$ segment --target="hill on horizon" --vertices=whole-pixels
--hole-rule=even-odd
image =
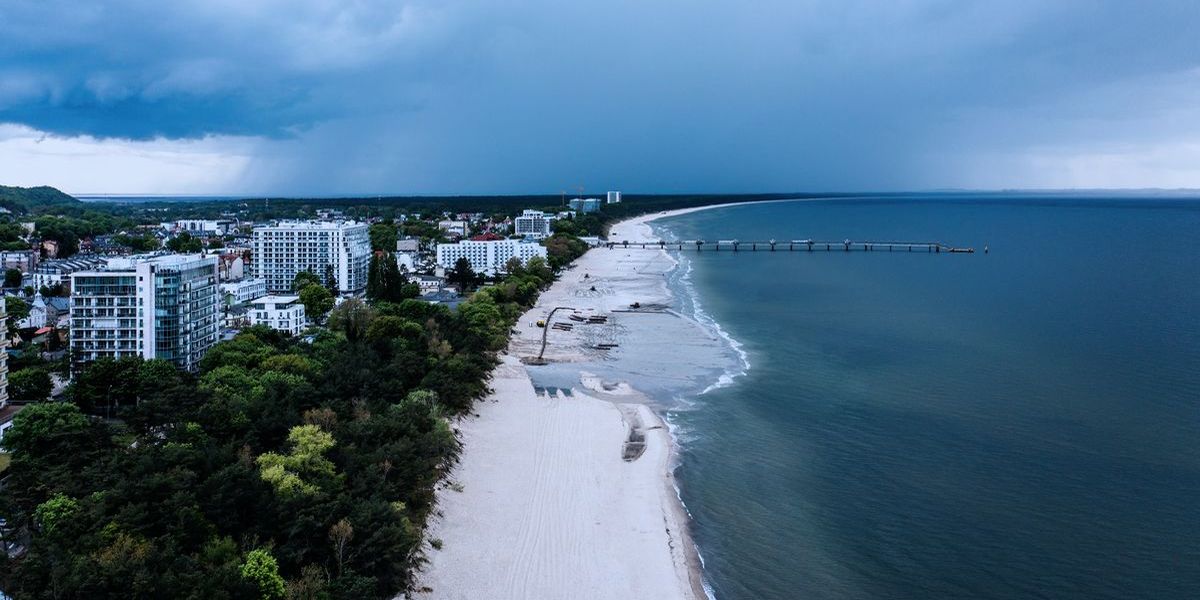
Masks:
[[[75,205],[81,202],[76,198],[50,186],[22,187],[0,185],[0,206],[14,213],[21,214],[30,213],[36,207]]]

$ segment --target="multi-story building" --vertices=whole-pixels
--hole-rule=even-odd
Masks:
[[[591,213],[600,211],[601,200],[597,198],[574,198],[569,201],[568,204],[570,208],[581,213]]]
[[[266,295],[267,293],[267,285],[265,280],[254,278],[247,278],[239,281],[220,284],[220,289],[224,298],[228,304],[241,304]]]
[[[133,257],[111,261],[105,270],[75,272],[71,276],[71,347],[74,369],[100,358],[140,357],[167,360],[184,369],[196,371],[203,355],[217,340],[220,313],[216,258],[199,255],[164,255]]]
[[[45,287],[49,288],[62,283],[68,283],[72,273],[101,268],[107,264],[108,259],[97,256],[78,256],[66,259],[43,260],[33,271],[33,286],[36,290]]]
[[[4,409],[8,402],[8,381],[7,348],[8,342],[6,301],[4,297],[0,295],[0,410]],[[0,430],[0,435],[2,435],[2,430]]]
[[[2,440],[6,431],[11,428],[14,416],[23,406],[10,406],[8,402],[8,379],[7,350],[8,338],[6,326],[6,306],[4,298],[0,295],[0,440]]]
[[[305,309],[298,296],[279,296],[269,295],[252,300],[248,316],[250,325],[265,325],[273,329],[295,335],[299,335],[303,332],[306,322]]]
[[[38,252],[31,250],[22,250],[20,251],[6,251],[0,252],[0,262],[4,269],[16,269],[22,271],[22,273],[32,273],[37,266],[39,257]]]
[[[442,220],[438,222],[438,228],[450,235],[461,237],[465,237],[469,228],[469,223],[465,220]]]
[[[527,209],[514,219],[514,234],[533,239],[543,239],[550,236],[551,232],[551,224],[553,217],[548,215],[542,211]]]
[[[620,191],[607,191],[606,204],[616,204],[621,202],[621,198],[622,194]]]
[[[323,280],[331,270],[339,292],[352,293],[365,289],[371,251],[367,224],[349,221],[281,221],[272,225],[255,227],[253,231],[252,273],[254,277],[265,280],[269,291],[274,292],[291,290],[295,276],[302,271],[311,271]]]
[[[420,248],[419,247],[420,240],[418,238],[408,237],[403,237],[396,240],[396,252],[418,252]]]
[[[162,228],[173,233],[187,232],[194,236],[207,236],[226,235],[236,230],[236,222],[232,220],[212,220],[190,219],[182,219],[172,222],[162,223]]]
[[[450,244],[438,244],[436,252],[436,264],[445,269],[451,269],[460,258],[466,258],[475,272],[492,275],[503,271],[506,264],[511,258],[518,258],[523,265],[536,256],[546,258],[547,252],[545,247],[533,241],[515,240],[473,241],[469,240]]]

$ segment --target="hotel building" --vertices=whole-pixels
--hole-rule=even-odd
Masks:
[[[554,218],[541,211],[528,209],[514,219],[514,228],[515,234],[528,238],[535,239],[543,239],[550,236],[551,232],[551,223]]]
[[[546,258],[548,249],[533,241],[512,240],[473,241],[469,240],[451,244],[438,244],[436,254],[437,265],[445,269],[451,269],[460,258],[466,258],[475,272],[493,275],[502,271],[507,262],[514,257],[519,259],[522,264],[526,264],[528,260],[536,256]]]
[[[290,291],[296,274],[309,270],[323,280],[330,266],[339,292],[354,293],[365,289],[371,251],[367,224],[350,221],[282,221],[272,225],[255,227],[253,231],[253,254],[252,265],[253,277],[266,280],[268,290],[272,292]]]

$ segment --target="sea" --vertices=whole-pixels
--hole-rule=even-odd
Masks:
[[[670,282],[682,311],[711,327],[726,343],[729,367],[701,392],[677,399],[668,415],[678,446],[677,479],[712,594],[716,599],[1200,599],[1200,200],[1176,197],[1002,194],[935,194],[746,204],[660,219],[652,224],[665,240],[916,240],[975,248],[973,255],[877,248],[871,252],[765,250],[682,252]]]

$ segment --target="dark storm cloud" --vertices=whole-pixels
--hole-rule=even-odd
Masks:
[[[244,186],[290,193],[553,191],[578,185],[653,190],[848,189],[910,188],[973,181],[947,173],[973,170],[994,159],[1019,186],[1021,156],[1042,153],[1132,152],[1192,138],[1200,131],[1197,117],[1200,11],[1193,2],[892,2],[810,1],[719,2],[664,0],[655,2],[111,2],[94,7],[66,2],[11,2],[0,6],[0,121],[20,123],[52,134],[141,139],[233,135],[263,137]]]

